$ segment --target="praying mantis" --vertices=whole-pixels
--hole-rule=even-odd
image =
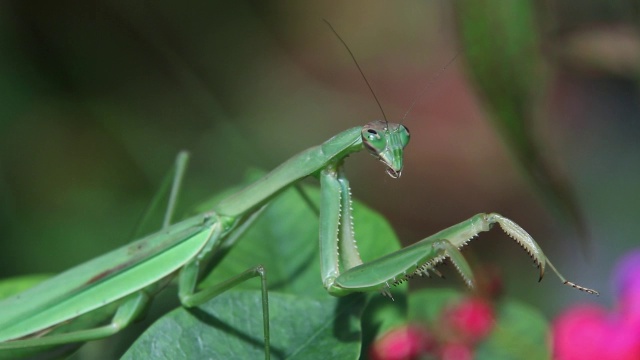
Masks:
[[[0,357],[15,357],[32,348],[41,349],[71,343],[84,342],[111,336],[127,326],[141,315],[155,293],[177,277],[179,299],[184,307],[193,308],[251,278],[260,278],[265,359],[269,359],[271,354],[266,269],[258,265],[214,286],[199,288],[201,270],[206,268],[210,260],[222,252],[230,250],[259,217],[274,198],[306,177],[315,177],[320,181],[319,235],[320,272],[322,284],[329,294],[338,297],[360,292],[380,292],[391,298],[390,288],[412,277],[437,273],[436,266],[449,258],[467,286],[474,288],[475,281],[471,268],[460,251],[471,239],[497,225],[526,250],[539,268],[541,280],[548,265],[564,284],[592,294],[598,292],[566,280],[556,269],[530,235],[513,221],[496,213],[481,213],[404,248],[369,262],[363,262],[359,253],[353,228],[351,190],[344,169],[345,158],[354,153],[366,150],[383,164],[388,175],[395,180],[402,175],[404,149],[409,144],[410,134],[407,126],[385,120],[378,120],[343,131],[321,144],[299,153],[244,189],[227,196],[206,212],[171,225],[172,205],[168,210],[164,226],[161,230],[66,271],[23,292],[0,301]],[[177,160],[177,167],[171,199],[175,199],[187,157],[181,153]]]
[[[209,211],[171,225],[167,224],[162,230],[64,272],[28,290],[0,302],[0,353],[17,349],[88,341],[112,335],[132,322],[145,308],[153,294],[175,275],[178,279],[178,296],[184,307],[195,307],[250,278],[261,277],[265,356],[269,359],[269,313],[265,271],[261,266],[254,267],[237,276],[214,286],[196,291],[200,268],[218,252],[230,248],[256,219],[273,198],[305,177],[312,176],[319,179],[321,187],[320,226],[319,233],[322,282],[327,292],[334,296],[342,296],[357,292],[377,291],[390,296],[389,288],[413,276],[435,272],[434,267],[446,259],[451,261],[469,287],[474,287],[473,271],[459,250],[473,238],[496,224],[526,250],[539,268],[541,280],[547,264],[564,284],[592,294],[598,292],[566,280],[556,269],[530,235],[514,222],[496,213],[481,213],[398,251],[366,263],[361,260],[354,237],[349,183],[344,171],[344,159],[351,154],[365,149],[381,162],[391,178],[400,178],[403,168],[403,152],[410,139],[409,130],[404,125],[382,121],[373,121],[361,127],[355,127],[342,132],[318,146],[312,147],[291,158],[262,178],[240,191],[226,197]],[[73,325],[73,320],[97,311],[112,316],[108,325],[65,332],[58,329]]]

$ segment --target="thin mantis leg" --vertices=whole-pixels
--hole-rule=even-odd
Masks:
[[[216,245],[222,233],[219,225],[212,230],[210,239],[204,250],[192,261],[185,265],[180,272],[178,287],[179,285],[178,295],[182,304],[186,307],[195,307],[248,280],[255,277],[260,277],[261,281],[263,324],[264,343],[265,359],[270,359],[270,339],[269,316],[268,295],[266,279],[266,271],[262,265],[258,265],[248,269],[240,274],[215,285],[203,289],[197,290],[198,277],[203,260],[207,258],[209,254],[216,249]],[[265,206],[252,215],[237,229],[230,235],[233,242],[255,221],[265,208]]]
[[[188,164],[189,154],[185,151],[181,151],[176,158],[175,171],[170,194],[167,208],[163,222],[162,229],[166,228],[171,225],[171,220],[175,211],[175,207],[179,194],[186,169]]]
[[[135,239],[143,235],[146,226],[149,222],[154,210],[164,198],[167,190],[170,191],[167,205],[163,218],[162,229],[167,228],[171,223],[175,210],[175,205],[177,202],[183,179],[188,165],[189,155],[188,151],[181,151],[176,157],[174,165],[170,173],[165,176],[158,190],[155,194],[138,223],[131,237]]]
[[[101,339],[112,335],[131,324],[144,310],[150,301],[150,297],[143,290],[130,296],[119,305],[110,323],[99,327],[58,334],[53,334],[43,337],[13,341],[2,344],[2,349],[12,349],[41,346],[53,346],[63,344]]]
[[[270,359],[270,341],[269,314],[268,295],[266,275],[266,271],[262,265],[258,265],[248,269],[238,275],[213,286],[197,291],[188,291],[184,290],[180,291],[180,300],[185,307],[195,307],[248,280],[256,277],[260,277],[261,283],[262,307],[263,319],[264,347],[265,359]],[[192,276],[187,275],[180,277],[180,287],[182,290],[183,286],[182,281],[189,282],[194,281]],[[198,268],[184,268],[180,275],[190,272],[197,272]],[[188,284],[184,287],[191,287],[191,284]]]

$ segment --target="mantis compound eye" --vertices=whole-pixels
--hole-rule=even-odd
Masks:
[[[386,138],[383,137],[381,131],[383,131],[381,124],[378,124],[378,122],[372,122],[363,127],[361,134],[363,143],[373,156],[379,157],[380,152],[384,151],[386,144]]]
[[[370,129],[366,130],[367,134],[368,133],[366,136],[369,141],[375,141],[380,139],[380,135],[379,134],[376,130]]]

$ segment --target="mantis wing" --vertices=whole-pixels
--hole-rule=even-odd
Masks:
[[[25,336],[89,311],[93,309],[77,302],[81,295],[96,286],[102,286],[109,281],[112,275],[133,268],[160,253],[166,253],[166,249],[179,244],[202,231],[202,217],[199,216],[186,220],[168,229],[151,235],[75,267],[47,280],[24,292],[0,301],[0,341]],[[111,286],[108,299],[117,300],[119,292],[123,297],[129,293],[139,289],[125,289],[121,286]],[[104,304],[98,303],[94,300],[89,299],[85,304],[92,304],[94,308]],[[51,312],[53,304],[65,310],[61,312]],[[64,306],[67,302],[72,302],[74,306]],[[165,271],[161,277],[168,275]],[[44,316],[47,320],[39,320]]]

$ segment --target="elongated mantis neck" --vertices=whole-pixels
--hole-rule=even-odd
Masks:
[[[259,207],[298,180],[311,175],[319,176],[320,171],[332,165],[339,165],[349,155],[365,148],[386,166],[388,175],[397,179],[401,173],[403,165],[403,149],[408,144],[410,135],[408,129],[402,125],[379,120],[370,122],[364,126],[352,128],[342,132],[318,146],[312,147],[289,159],[262,178],[241,191],[225,199],[216,205],[213,210],[220,215],[234,217],[244,215]]]
[[[331,163],[340,162],[350,154],[360,151],[364,148],[361,136],[363,127],[354,127],[338,134],[320,145],[312,147],[292,157],[259,180],[253,183],[240,192],[226,198],[216,205],[213,210],[221,215],[236,216],[244,214],[251,210],[260,206],[265,203],[295,182],[305,177],[316,174]]]

